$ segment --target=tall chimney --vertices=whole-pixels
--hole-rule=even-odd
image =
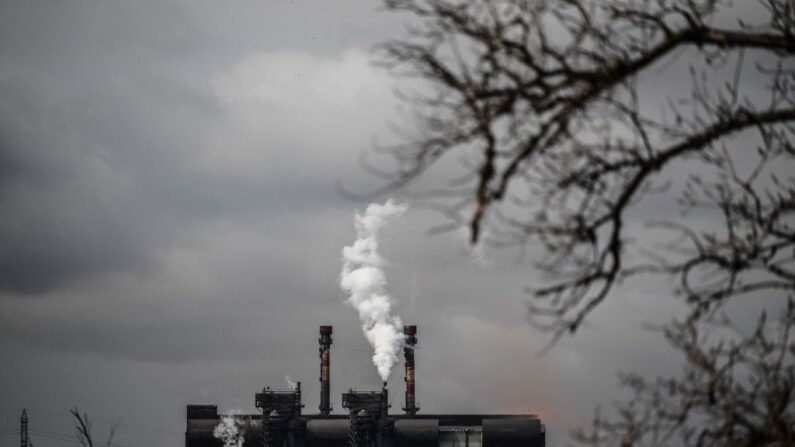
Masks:
[[[404,412],[409,416],[414,416],[420,408],[416,406],[415,395],[415,367],[414,348],[417,342],[416,334],[417,332],[416,326],[411,325],[404,326],[405,343],[404,347],[405,367],[405,374],[404,381],[406,382],[405,403]]]
[[[320,326],[319,330],[320,336],[319,340],[320,366],[320,377],[321,387],[320,404],[319,408],[321,416],[329,416],[331,411],[330,400],[330,347],[332,343],[332,326]]]

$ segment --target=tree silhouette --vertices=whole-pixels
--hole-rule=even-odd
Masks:
[[[440,159],[461,156],[465,172],[443,188],[421,193],[450,219],[449,228],[467,224],[474,244],[488,227],[491,243],[505,246],[534,242],[544,251],[540,267],[551,281],[535,290],[530,312],[536,324],[559,336],[575,332],[588,314],[608,296],[618,282],[639,274],[663,274],[678,277],[678,288],[699,314],[721,304],[727,297],[761,291],[795,290],[793,212],[795,208],[792,135],[795,130],[795,7],[790,0],[755,1],[756,23],[745,23],[730,2],[718,0],[592,1],[558,0],[528,1],[385,0],[388,10],[411,13],[415,20],[409,36],[380,45],[380,61],[399,74],[417,76],[431,86],[407,97],[418,106],[415,126],[404,126],[405,144],[386,148],[398,167],[387,174],[390,188],[419,179]],[[666,254],[631,231],[631,211],[660,196],[673,178],[677,195],[666,205],[687,214],[715,212],[723,223],[704,230],[679,219],[652,223],[654,229],[672,232]],[[688,65],[690,80],[659,85],[667,78],[656,74],[670,65]],[[694,174],[689,180],[675,177],[687,169]]]
[[[118,421],[112,421],[107,440],[105,443],[94,441],[91,429],[91,422],[86,412],[81,414],[77,407],[70,409],[70,414],[74,417],[76,433],[78,440],[84,447],[112,447],[112,441],[118,426]]]
[[[651,379],[626,373],[621,380],[633,393],[633,399],[617,406],[614,416],[596,418],[592,428],[575,432],[574,440],[591,445],[665,445],[675,439],[688,445],[789,445],[793,444],[795,363],[792,294],[795,289],[795,71],[795,4],[790,0],[726,1],[722,0],[385,0],[386,9],[412,17],[408,35],[379,46],[379,61],[395,73],[420,79],[420,88],[403,96],[416,108],[416,119],[402,127],[404,143],[382,149],[396,161],[391,171],[364,164],[387,179],[387,190],[437,175],[430,170],[449,159],[459,160],[464,170],[441,187],[421,190],[414,196],[443,213],[447,220],[437,230],[468,227],[472,243],[537,247],[545,283],[535,289],[528,305],[530,323],[551,333],[551,345],[565,334],[572,334],[623,280],[650,274],[672,279],[672,292],[683,297],[690,312],[661,329],[666,340],[685,357],[684,370],[672,378]],[[759,322],[750,333],[732,320],[725,304],[740,296],[759,301]],[[762,310],[788,298],[787,308],[770,323]]]
[[[680,375],[648,380],[635,373],[621,375],[621,383],[633,392],[629,400],[617,404],[615,414],[603,419],[598,412],[591,427],[574,431],[574,439],[585,445],[594,446],[623,445],[670,445],[672,441],[685,445],[702,447],[723,446],[785,446],[795,444],[795,332],[795,306],[791,298],[783,315],[771,325],[764,312],[753,330],[746,332],[725,315],[709,323],[713,332],[717,331],[720,336],[707,337],[692,320],[669,325],[663,331],[666,340],[685,357],[685,365]]]

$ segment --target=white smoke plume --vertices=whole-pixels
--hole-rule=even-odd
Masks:
[[[383,269],[384,261],[379,253],[378,234],[390,220],[403,214],[408,209],[406,205],[396,203],[390,199],[383,204],[370,204],[363,215],[357,213],[355,219],[357,238],[353,245],[344,247],[342,254],[343,266],[340,278],[341,288],[349,294],[347,302],[357,309],[365,335],[374,350],[373,361],[383,381],[387,381],[394,364],[398,362],[398,356],[404,340],[402,332],[402,322],[399,316],[392,315],[392,301],[385,291],[386,279]]]
[[[296,390],[297,388],[297,383],[292,379],[290,375],[285,375],[284,379],[286,384],[287,384],[288,389],[292,390]]]
[[[223,442],[224,447],[243,447],[244,439],[243,435],[238,426],[238,421],[231,415],[223,416],[221,423],[217,426],[215,428],[212,435]]]

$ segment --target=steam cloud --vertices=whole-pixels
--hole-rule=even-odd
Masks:
[[[297,388],[297,383],[292,379],[290,375],[285,375],[284,379],[287,386],[290,390],[296,390]]]
[[[243,447],[244,438],[238,427],[238,423],[232,415],[223,416],[221,423],[217,426],[215,428],[212,435],[223,442],[224,447]]]
[[[373,361],[383,381],[387,381],[394,364],[398,362],[398,356],[404,340],[401,328],[402,324],[400,317],[391,315],[392,302],[385,289],[386,279],[383,269],[384,261],[379,254],[378,235],[380,231],[390,220],[403,214],[408,209],[406,205],[394,203],[391,199],[382,204],[370,204],[363,215],[357,213],[355,220],[357,238],[353,245],[344,247],[342,254],[343,266],[340,279],[341,288],[349,294],[347,302],[357,309],[365,336],[374,349]]]

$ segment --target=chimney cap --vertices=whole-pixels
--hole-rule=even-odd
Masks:
[[[328,335],[332,334],[332,326],[330,325],[322,325],[319,327],[319,331],[321,335]]]
[[[416,335],[417,331],[417,326],[415,325],[405,325],[404,328],[404,334],[407,335]]]

